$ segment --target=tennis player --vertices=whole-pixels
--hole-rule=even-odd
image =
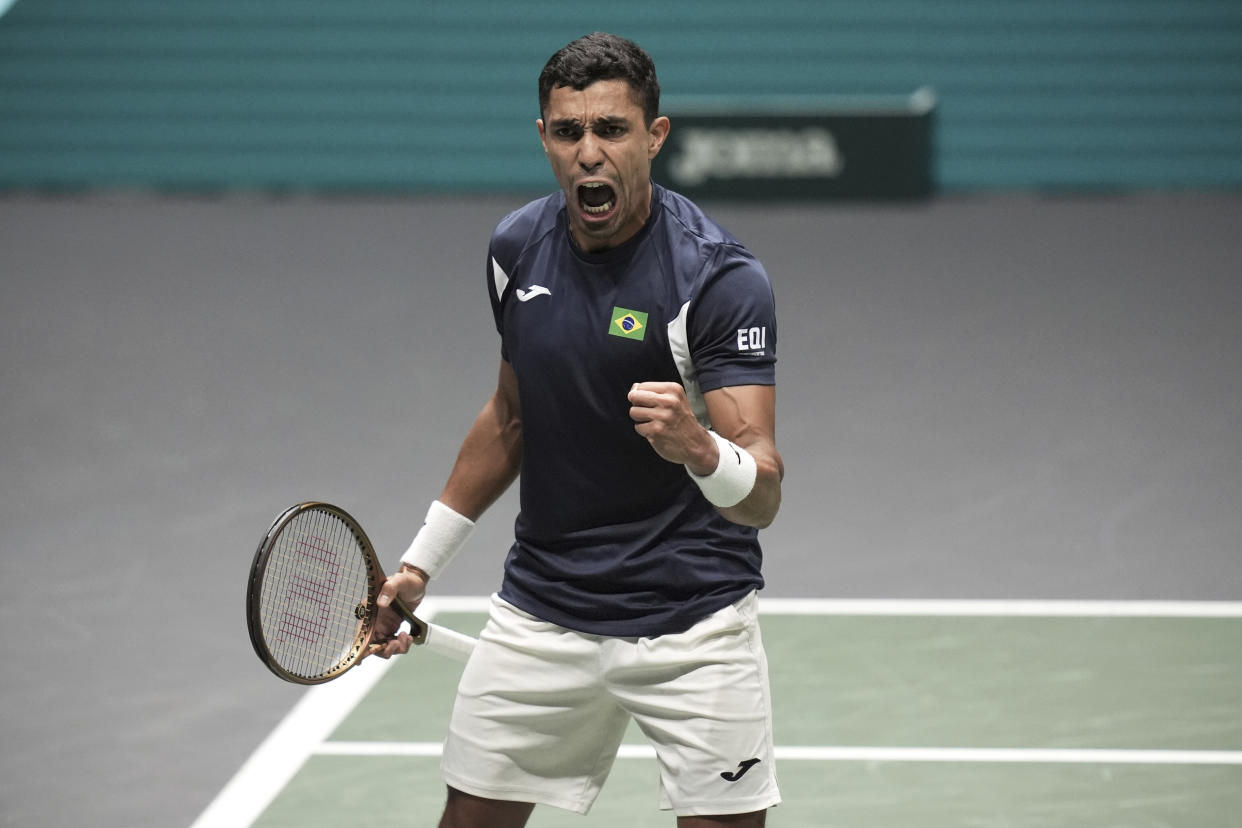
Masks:
[[[650,165],[669,133],[653,62],[637,44],[599,32],[574,41],[551,57],[539,77],[538,134],[561,190],[513,212],[499,223],[490,241],[486,279],[500,341],[499,383],[465,438],[448,481],[379,600],[385,607],[396,594],[414,607],[473,530],[474,522],[520,474],[520,508],[499,591],[459,687],[441,764],[449,790],[441,827],[504,828],[523,826],[537,803],[586,814],[604,784],[629,721],[634,719],[657,753],[661,776],[661,807],[675,812],[679,826],[759,826],[780,798],[773,758],[771,703],[754,593],[763,586],[757,531],[772,522],[780,505],[783,465],[774,438],[776,320],[770,280],[755,256],[691,202],[651,181]],[[380,629],[384,658],[409,649],[394,611],[384,609]]]

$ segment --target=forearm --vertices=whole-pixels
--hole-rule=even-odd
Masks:
[[[698,447],[685,465],[708,499],[731,522],[763,529],[772,523],[780,507],[783,472],[783,462],[773,442],[765,437],[745,432],[728,435],[717,430],[715,436],[704,429],[702,438],[695,441]]]
[[[511,367],[502,359],[496,391],[480,411],[462,443],[457,459],[439,498],[431,504],[424,522],[402,559],[403,586],[420,599],[427,582],[441,573],[464,545],[475,528],[475,522],[515,479],[520,469],[522,448],[520,406],[516,379]]]
[[[405,554],[400,569],[386,580],[377,601],[381,609],[381,618],[368,655],[378,655],[384,658],[409,651],[413,639],[406,633],[397,634],[402,619],[389,605],[398,596],[412,610],[423,600],[428,583],[448,564],[473,530],[473,523],[505,490],[517,476],[521,463],[521,421],[516,402],[515,385],[509,384],[511,373],[505,365],[501,373],[501,384],[496,393],[483,407],[463,442],[453,469],[438,502],[432,505],[426,522]]]
[[[484,406],[464,439],[451,473],[439,498],[445,505],[472,520],[477,520],[513,482],[520,470],[522,452],[520,416],[499,390]]]
[[[717,507],[721,514],[732,522],[761,529],[770,525],[778,514],[782,495],[783,463],[774,446],[770,444],[754,443],[747,445],[734,441],[741,448],[749,452],[756,461],[756,475],[754,485],[750,492],[743,500],[731,507]]]
[[[764,529],[774,521],[781,503],[784,464],[775,442],[775,389],[769,385],[720,389],[705,395],[713,430],[736,448],[727,448],[730,453],[735,450],[747,452],[755,470],[753,485],[741,500],[726,506],[716,505],[721,514],[733,522]],[[720,447],[714,439],[693,441],[697,448],[695,454],[687,463],[687,468],[696,475],[708,474],[721,464]],[[737,458],[724,457],[726,463]]]

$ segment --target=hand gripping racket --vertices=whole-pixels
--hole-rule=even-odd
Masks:
[[[358,522],[338,506],[308,501],[291,507],[277,518],[258,547],[251,568],[247,596],[247,621],[251,642],[260,659],[280,678],[300,684],[318,684],[337,677],[358,663],[367,652],[379,609],[375,601],[386,578],[371,544]],[[408,622],[415,643],[463,662],[474,648],[474,638],[419,620],[398,598],[391,606]]]

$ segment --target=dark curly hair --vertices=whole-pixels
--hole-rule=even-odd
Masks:
[[[546,63],[539,77],[539,102],[541,115],[545,112],[552,90],[558,87],[570,87],[576,90],[581,90],[598,81],[621,79],[627,81],[639,101],[647,126],[658,116],[660,91],[654,64],[650,56],[634,42],[608,33],[597,32],[577,39],[556,52]]]

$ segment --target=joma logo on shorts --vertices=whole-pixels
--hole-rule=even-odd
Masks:
[[[760,763],[761,759],[753,758],[739,763],[738,770],[733,772],[723,772],[719,775],[728,782],[735,782],[739,780],[754,766]]]

